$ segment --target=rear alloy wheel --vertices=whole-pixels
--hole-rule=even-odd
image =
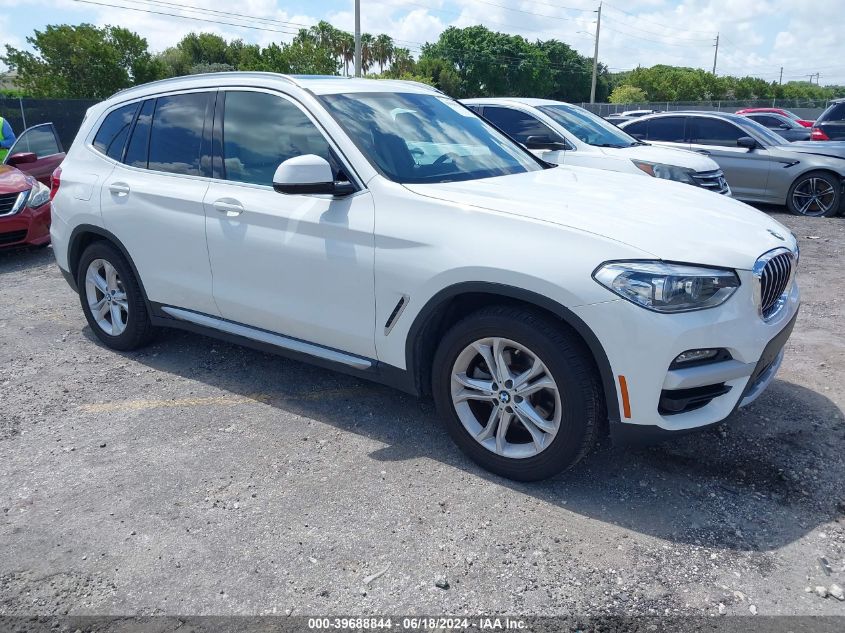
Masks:
[[[601,422],[605,416],[600,383],[591,355],[579,338],[561,322],[529,308],[505,306],[492,306],[471,314],[452,327],[443,338],[435,355],[432,378],[432,390],[438,410],[452,437],[461,449],[484,468],[511,479],[529,481],[547,478],[577,463],[595,444]]]
[[[80,258],[77,281],[82,307],[89,325],[96,336],[110,348],[123,351],[131,350],[141,346],[150,340],[153,331],[142,291],[130,265],[120,251],[109,242],[98,241],[87,247]]]
[[[791,187],[787,199],[787,205],[790,212],[796,215],[816,217],[829,217],[838,214],[841,197],[841,184],[835,176],[824,172],[811,172],[800,177]]]

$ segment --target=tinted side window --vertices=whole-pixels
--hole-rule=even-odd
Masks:
[[[685,125],[686,119],[683,117],[664,117],[647,120],[647,140],[682,143],[686,141],[685,132]]]
[[[123,150],[138,103],[134,103],[114,110],[107,115],[95,136],[93,143],[94,148],[111,158],[119,161],[122,157]]]
[[[134,127],[132,131],[124,160],[125,164],[135,167],[143,168],[147,168],[149,140],[151,123],[155,103],[155,99],[151,99],[144,102],[139,113]]]
[[[209,100],[209,93],[191,93],[157,98],[149,144],[149,155],[148,168],[153,170],[181,174],[200,175],[200,160],[206,111]]]
[[[467,108],[480,115],[482,112],[482,107],[481,105],[471,104],[465,104]]]
[[[833,104],[827,111],[826,110],[818,120],[822,122],[837,121],[845,121],[845,103]]]
[[[529,136],[547,136],[555,140],[560,140],[559,136],[547,126],[529,114],[511,108],[484,106],[484,117],[507,134],[520,143],[526,143]]]
[[[648,121],[637,121],[624,127],[624,131],[630,135],[640,139],[648,139]]]
[[[718,119],[702,118],[696,119],[694,137],[693,142],[701,144],[736,147],[738,138],[749,135],[733,124]]]
[[[774,117],[768,116],[764,116],[752,117],[752,120],[755,120],[765,126],[771,128],[778,128],[784,122]]]
[[[329,160],[337,174],[337,168],[327,141],[318,129],[298,107],[281,97],[265,93],[231,91],[226,93],[223,120],[223,141],[224,177],[229,180],[271,186],[277,165],[288,159],[307,154],[314,154]]]

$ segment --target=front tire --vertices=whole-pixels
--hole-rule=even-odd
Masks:
[[[98,241],[87,247],[81,257],[78,268],[77,281],[83,312],[94,334],[108,347],[116,350],[127,351],[143,346],[151,339],[153,331],[146,305],[139,283],[126,259],[116,247],[106,241]]]
[[[443,338],[434,357],[432,388],[437,409],[454,441],[471,458],[484,468],[507,478],[524,481],[545,479],[573,466],[594,447],[602,421],[605,417],[600,382],[589,351],[578,337],[559,322],[534,310],[507,306],[493,306],[475,312],[452,327]]]
[[[833,175],[822,171],[813,171],[802,175],[791,186],[787,196],[787,207],[791,214],[812,217],[830,217],[838,214],[841,201],[841,181]]]

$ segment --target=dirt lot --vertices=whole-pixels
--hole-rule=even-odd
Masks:
[[[0,614],[325,614],[329,613],[698,614],[727,614],[845,614],[845,603],[815,594],[815,586],[845,585],[845,389],[841,386],[845,365],[845,219],[799,219],[777,214],[801,238],[803,307],[778,380],[755,404],[731,418],[724,428],[648,449],[601,448],[573,472],[539,484],[521,485],[488,475],[462,456],[448,439],[428,404],[383,387],[186,333],[166,332],[141,353],[118,354],[99,346],[86,325],[75,296],[58,273],[50,249],[0,253]]]

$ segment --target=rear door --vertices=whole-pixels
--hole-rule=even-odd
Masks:
[[[739,138],[749,136],[748,132],[728,121],[711,117],[698,116],[689,118],[691,149],[705,154],[718,163],[726,178],[734,196],[739,199],[762,201],[768,199],[767,185],[771,162],[771,157],[767,149],[759,147],[752,150],[736,145]]]
[[[49,187],[51,174],[61,163],[65,157],[65,153],[55,129],[52,123],[45,123],[28,128],[17,137],[16,141],[10,149],[4,161],[8,161],[9,157],[17,153],[34,153],[37,157],[35,162],[16,164],[18,169],[31,175]]]
[[[95,136],[94,147],[117,162],[110,174],[105,177],[100,196],[104,226],[121,240],[135,264],[150,301],[217,315],[212,290],[211,272],[205,236],[205,215],[203,199],[210,180],[210,128],[217,91],[192,91],[150,98],[138,105],[137,116],[117,117],[113,127],[121,131],[115,135],[107,135],[101,148]],[[125,150],[118,139],[123,135],[124,125],[129,128]]]
[[[658,143],[662,145],[684,149],[689,149],[687,122],[689,117],[681,116],[665,116],[640,120],[624,126],[624,131],[640,140]]]

